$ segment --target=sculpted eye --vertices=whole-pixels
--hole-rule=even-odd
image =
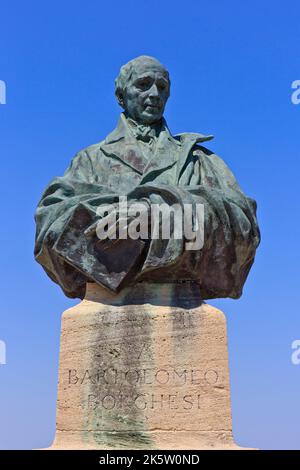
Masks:
[[[136,85],[139,89],[144,90],[148,89],[151,85],[151,80],[150,80],[146,78],[139,80],[136,84]]]
[[[168,82],[164,81],[159,81],[161,82],[158,82],[157,86],[158,88],[161,92],[166,91],[167,91],[169,85]]]
[[[158,86],[159,89],[163,91],[164,90],[168,87],[167,86],[165,83],[159,83]]]

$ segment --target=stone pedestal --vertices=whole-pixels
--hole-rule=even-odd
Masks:
[[[109,292],[95,284],[88,284],[85,299],[76,306],[64,312],[62,320],[56,435],[52,448],[93,449],[176,449],[235,448],[232,436],[226,326],[224,314],[215,308],[201,302],[198,284],[186,282],[179,284],[139,284],[116,295]]]

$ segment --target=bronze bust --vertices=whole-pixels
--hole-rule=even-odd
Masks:
[[[126,286],[142,281],[163,282],[193,281],[199,284],[202,299],[225,297],[237,298],[241,296],[242,289],[252,264],[260,238],[256,215],[256,204],[254,200],[244,195],[231,172],[221,159],[202,144],[214,137],[195,133],[171,134],[163,117],[164,109],[170,94],[170,81],[168,72],[162,64],[152,57],[141,56],[123,66],[116,80],[116,96],[123,110],[116,129],[103,140],[78,152],[63,176],[54,178],[47,187],[37,208],[35,216],[37,229],[36,234],[35,257],[52,280],[60,285],[66,296],[84,298],[86,282],[95,282],[115,292]],[[204,207],[204,236],[201,248],[194,250],[187,250],[183,239],[172,238],[168,239],[147,237],[106,240],[100,240],[94,228],[99,218],[99,208],[117,204],[120,196],[126,196],[129,203],[142,201],[150,211],[152,204],[163,204],[180,206],[200,204]]]

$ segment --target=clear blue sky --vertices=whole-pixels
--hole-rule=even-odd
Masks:
[[[103,139],[115,126],[120,110],[114,98],[114,79],[123,63],[140,54],[154,55],[166,65],[171,74],[172,86],[166,117],[172,133],[188,131],[215,134],[215,140],[209,143],[209,148],[221,156],[233,171],[245,193],[257,200],[262,242],[241,299],[213,301],[226,313],[228,321],[233,423],[235,439],[240,445],[263,448],[300,448],[300,367],[291,363],[291,342],[300,338],[299,239],[300,235],[299,204],[300,155],[299,146],[300,107],[291,103],[291,83],[300,78],[300,6],[298,1],[196,1],[90,1],[10,1],[0,2],[0,78],[7,84],[7,104],[0,107],[1,201],[1,306],[0,339],[7,343],[7,365],[0,365],[0,448],[35,448],[49,446],[54,434],[60,323],[61,313],[76,302],[64,297],[60,289],[48,279],[33,257],[35,227],[33,217],[36,205],[45,186],[53,176],[61,175],[77,150]]]

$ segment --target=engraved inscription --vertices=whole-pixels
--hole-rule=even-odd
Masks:
[[[146,393],[142,394],[138,394],[133,397],[121,393],[118,395],[108,394],[98,397],[92,393],[88,397],[88,401],[87,405],[89,409],[94,410],[100,408],[107,410],[119,409],[118,410],[129,408],[128,409],[136,408],[138,410],[160,410],[165,409],[182,410],[201,409],[201,393],[181,395],[179,393],[171,394],[150,394]]]
[[[88,370],[68,369],[68,385],[83,385],[89,383],[103,385],[122,385],[126,384],[153,385],[164,385],[169,384],[173,386],[194,385],[216,385],[219,379],[217,371],[210,369],[204,371],[197,369],[153,369],[149,368],[139,369],[131,369],[123,370],[112,367],[102,369]]]

